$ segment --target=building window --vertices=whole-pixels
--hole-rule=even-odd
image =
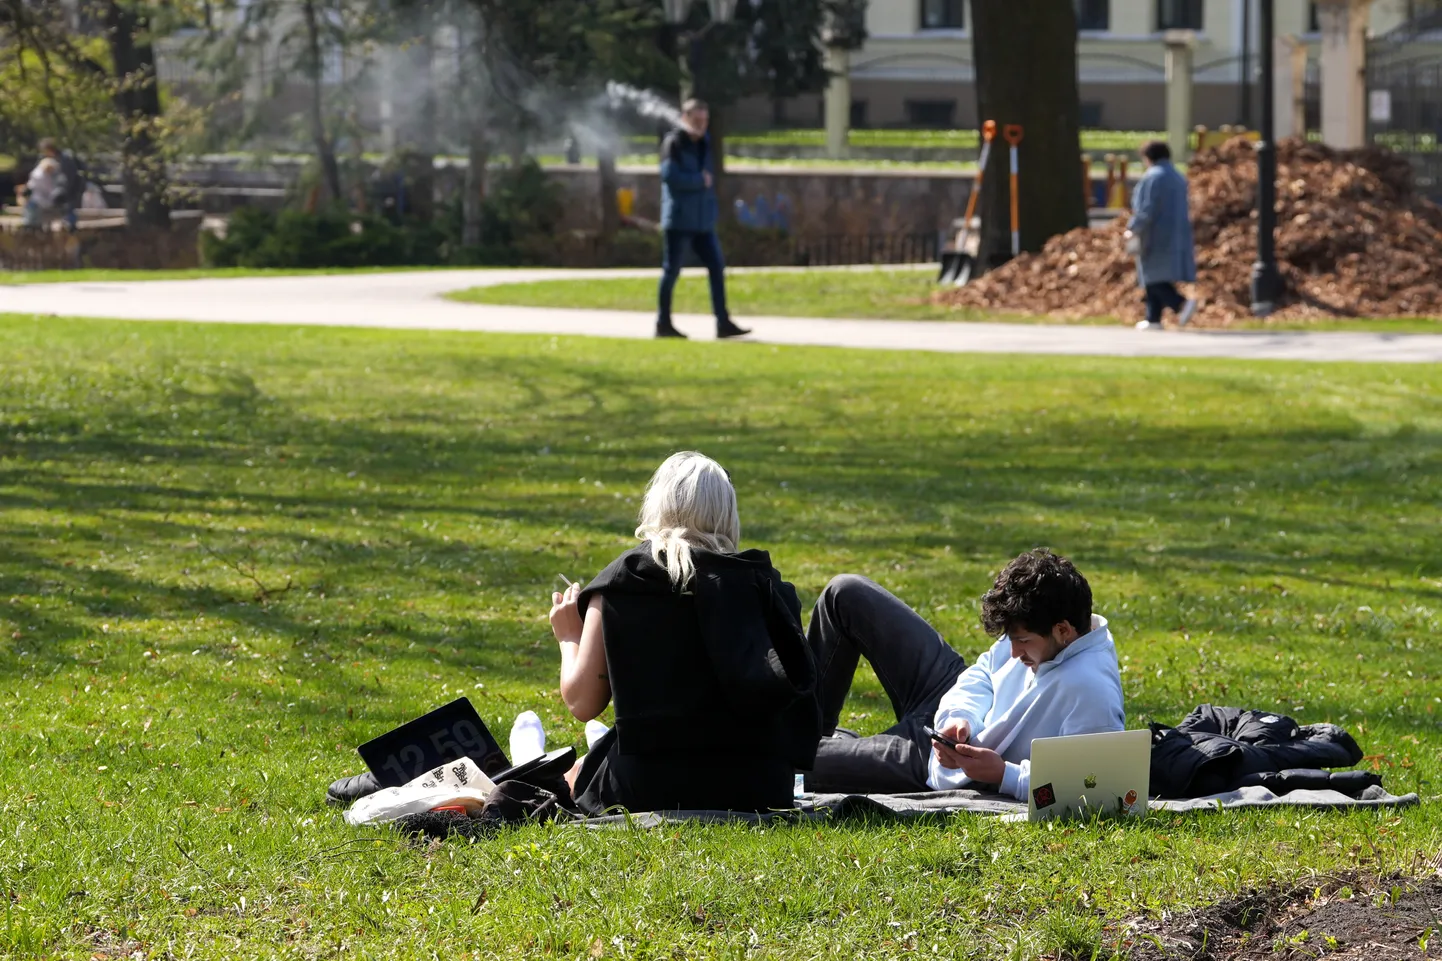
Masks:
[[[850,107],[850,126],[854,129],[865,129],[868,125],[868,103],[864,100],[852,100]]]
[[[910,126],[928,129],[954,129],[953,119],[956,104],[954,100],[906,100],[905,107],[907,122]]]
[[[1103,118],[1104,104],[1100,101],[1084,101],[1080,102],[1079,122],[1081,127],[1085,128],[1098,129],[1103,127]]]
[[[1203,0],[1157,0],[1157,29],[1161,31],[1175,29],[1203,30],[1203,19]]]
[[[1320,24],[1318,4],[1312,1],[1309,6],[1307,25],[1307,32],[1316,33],[1320,33]]]
[[[1075,4],[1079,30],[1088,31],[1108,31],[1110,27],[1109,0],[1074,0]]]
[[[964,0],[921,0],[921,30],[937,30],[942,29],[959,30],[965,28],[965,13]]]

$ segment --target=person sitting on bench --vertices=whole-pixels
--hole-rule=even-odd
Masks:
[[[926,621],[878,584],[857,575],[840,575],[825,588],[814,609],[808,635],[818,665],[823,733],[812,772],[806,776],[807,790],[820,793],[900,793],[988,786],[1020,800],[1027,798],[1032,738],[1119,731],[1126,727],[1116,649],[1105,619],[1093,614],[1090,586],[1069,560],[1044,549],[1021,554],[1004,568],[982,600],[982,624],[1000,639],[969,667]],[[860,656],[866,656],[891,701],[898,723],[882,734],[860,738],[836,728]],[[927,726],[959,743],[954,749],[932,743]]]

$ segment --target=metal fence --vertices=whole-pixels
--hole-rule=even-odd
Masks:
[[[940,235],[935,232],[915,232],[886,234],[837,234],[797,235],[791,239],[791,263],[797,266],[826,266],[880,264],[907,264],[936,262],[940,253]]]
[[[1417,190],[1436,199],[1442,199],[1442,56],[1432,55],[1403,59],[1381,50],[1371,56],[1368,68],[1368,140],[1405,155],[1415,168]]]

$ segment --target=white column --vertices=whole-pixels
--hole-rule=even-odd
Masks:
[[[1168,30],[1163,37],[1166,48],[1165,58],[1166,118],[1167,141],[1173,158],[1180,163],[1190,156],[1190,138],[1192,130],[1193,98],[1193,55],[1196,42],[1195,34],[1189,30]]]
[[[1276,36],[1274,51],[1274,127],[1277,137],[1306,137],[1305,93],[1305,83],[1308,49],[1295,35]]]
[[[376,88],[382,152],[389,155],[396,150],[400,140],[395,91],[397,84],[397,62],[402,54],[392,45],[384,45],[378,52],[379,68],[376,72],[378,77]]]
[[[838,46],[831,46],[827,50],[826,66],[831,75],[824,97],[824,103],[827,156],[833,159],[841,159],[847,155],[852,98],[849,71],[849,50]]]
[[[1321,47],[1320,51],[1322,134],[1323,141],[1335,148],[1354,148],[1363,146],[1366,138],[1366,47],[1369,0],[1318,0]]]

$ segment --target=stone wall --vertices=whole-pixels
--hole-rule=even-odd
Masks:
[[[129,228],[124,226],[84,228],[77,232],[12,230],[0,231],[0,270],[55,270],[85,268],[108,269],[190,269],[200,266],[199,243],[200,217],[176,216],[169,230],[150,227]]]
[[[946,228],[963,213],[972,177],[944,171],[864,171],[821,169],[762,170],[738,165],[728,169],[722,181],[722,217],[734,217],[734,203],[738,198],[750,206],[761,196],[773,207],[784,196],[791,205],[790,229],[796,233],[850,235],[932,233]],[[601,205],[599,178],[594,166],[564,166],[547,170],[567,196],[567,229],[594,229],[599,223]],[[637,167],[618,170],[618,187],[636,190],[634,215],[650,220],[659,219],[660,191],[658,170]]]

